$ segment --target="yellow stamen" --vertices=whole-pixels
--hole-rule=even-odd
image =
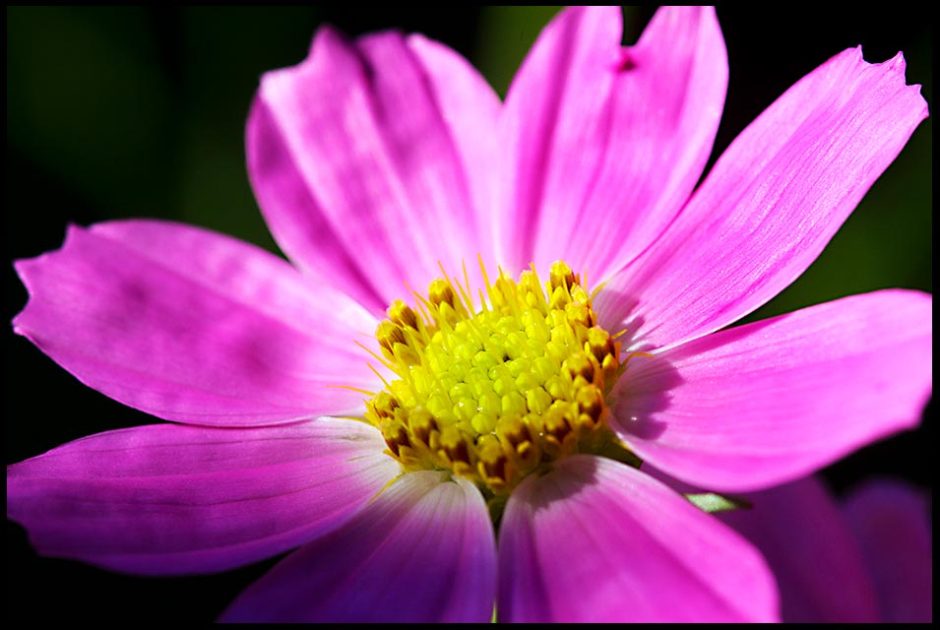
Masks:
[[[397,376],[367,402],[366,420],[381,429],[391,455],[399,460],[405,470],[436,469],[471,479],[492,496],[504,496],[526,476],[560,458],[576,452],[603,452],[615,438],[607,425],[606,396],[624,368],[619,341],[600,326],[582,278],[561,260],[551,265],[548,282],[542,283],[533,265],[514,281],[501,270],[492,284],[480,258],[479,263],[485,291],[480,291],[480,304],[475,307],[465,265],[462,284],[441,269],[443,277],[431,282],[426,297],[417,295],[418,313],[399,299],[392,303],[375,333],[382,355],[372,354]]]

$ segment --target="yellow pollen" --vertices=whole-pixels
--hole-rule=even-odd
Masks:
[[[385,363],[397,376],[368,401],[366,419],[381,430],[391,455],[407,470],[428,469],[445,470],[473,481],[494,496],[504,496],[528,474],[544,469],[553,461],[577,452],[607,453],[617,441],[608,427],[606,396],[624,368],[620,358],[620,342],[599,325],[590,294],[568,265],[560,261],[551,264],[548,282],[543,284],[534,269],[523,271],[515,282],[501,271],[492,285],[481,265],[486,290],[477,309],[471,301],[472,292],[464,269],[465,287],[446,276],[432,282],[417,312],[399,299],[392,303],[375,333]]]

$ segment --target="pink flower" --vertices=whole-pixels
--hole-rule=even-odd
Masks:
[[[759,548],[774,572],[780,591],[783,621],[796,622],[930,622],[932,618],[932,545],[927,499],[918,490],[898,481],[873,479],[853,489],[845,499],[837,504],[820,481],[810,477],[749,496],[754,509],[723,513],[720,518],[733,527]]]
[[[718,491],[755,491],[803,476],[871,441],[915,425],[931,390],[931,296],[893,289],[855,296],[753,324],[721,330],[765,303],[808,267],[928,112],[917,88],[905,85],[903,58],[868,65],[857,48],[839,54],[793,86],[736,139],[695,192],[718,126],[728,78],[723,40],[712,8],[661,8],[636,45],[622,49],[619,8],[565,9],[544,31],[520,69],[503,104],[466,61],[439,43],[387,31],[349,42],[327,27],[318,32],[306,62],[264,75],[247,126],[248,167],[255,192],[277,242],[295,265],[213,232],[166,222],[133,220],[70,228],[63,249],[15,264],[31,298],[13,327],[84,383],[130,406],[174,422],[105,433],[79,440],[8,468],[8,516],[24,525],[38,551],[127,572],[160,575],[220,571],[301,547],[240,596],[222,617],[229,620],[489,620],[495,603],[501,620],[772,620],[778,617],[777,591],[763,558],[745,539],[636,466],[636,455],[681,480]],[[423,301],[395,302],[447,272],[475,269],[506,269],[491,288],[476,270],[464,280],[433,282]],[[530,263],[550,280],[544,287],[523,271]],[[467,304],[486,285],[489,306]],[[588,294],[586,271],[600,289]]]

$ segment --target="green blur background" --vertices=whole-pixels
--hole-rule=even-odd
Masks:
[[[81,224],[132,216],[161,217],[209,227],[277,251],[258,211],[244,168],[243,127],[251,98],[263,71],[297,63],[305,56],[313,31],[327,21],[352,35],[389,28],[420,32],[446,43],[472,60],[501,94],[540,29],[558,9],[554,7],[245,7],[157,8],[7,7],[7,162],[3,232],[5,255],[3,316],[9,321],[27,298],[8,262],[59,247],[68,221]],[[932,103],[932,34],[929,11],[908,5],[871,5],[877,8],[827,13],[821,6],[754,3],[717,6],[729,53],[731,85],[714,155],[793,82],[840,50],[861,43],[869,61],[882,61],[902,49],[908,61],[908,83],[922,83],[925,98]],[[796,283],[748,319],[761,318],[847,295],[887,287],[932,289],[931,120],[927,120],[813,266]],[[19,527],[7,524],[9,618],[212,619],[237,592],[271,565],[271,561],[218,576],[154,580],[118,576],[70,562],[35,557]],[[6,377],[4,400],[7,463],[15,462],[86,434],[153,421],[88,389],[8,329],[4,336]],[[825,471],[837,491],[872,473],[900,476],[927,486],[931,477],[931,422],[920,429],[869,447]],[[635,41],[654,8],[625,8],[627,44]]]

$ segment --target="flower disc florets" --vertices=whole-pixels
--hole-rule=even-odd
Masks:
[[[397,377],[368,402],[366,418],[381,430],[391,454],[407,469],[442,469],[470,479],[497,496],[507,493],[525,476],[572,452],[604,452],[614,439],[605,422],[609,412],[604,398],[622,370],[619,343],[598,324],[589,293],[565,262],[556,262],[551,267],[549,281],[543,284],[534,270],[524,271],[516,282],[501,272],[492,286],[483,269],[486,296],[480,291],[480,310],[474,312],[469,289],[447,278],[431,282],[427,299],[420,298],[420,314],[398,299],[388,310],[389,318],[379,324],[376,334],[386,365]]]

